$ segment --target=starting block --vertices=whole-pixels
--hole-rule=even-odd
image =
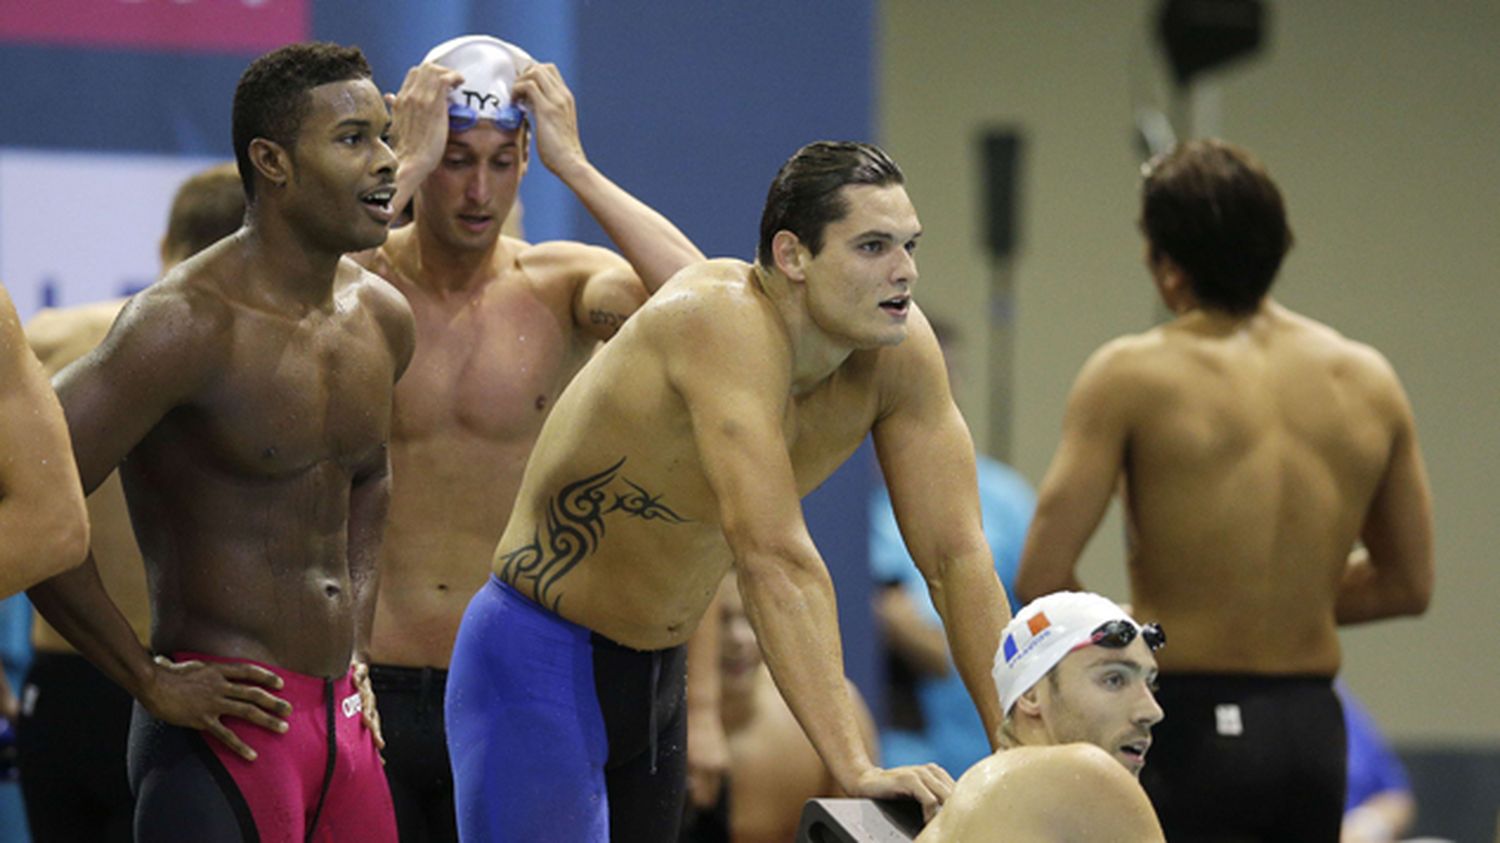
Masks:
[[[805,804],[795,843],[910,843],[924,826],[920,804],[914,800],[880,800],[845,798],[822,798],[810,800]]]

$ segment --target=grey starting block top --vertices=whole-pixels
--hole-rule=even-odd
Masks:
[[[811,799],[805,805],[795,843],[910,843],[923,827],[921,808],[915,800],[879,800],[844,798]]]

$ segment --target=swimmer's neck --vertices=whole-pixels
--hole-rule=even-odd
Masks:
[[[1174,327],[1198,333],[1221,336],[1237,333],[1270,320],[1275,320],[1285,315],[1286,311],[1268,295],[1261,300],[1254,309],[1243,313],[1235,313],[1199,304],[1178,311],[1171,323]]]
[[[765,295],[776,311],[792,356],[791,389],[793,396],[802,396],[814,391],[831,377],[848,359],[855,349],[849,345],[840,343],[819,328],[808,313],[805,299],[806,287],[793,282],[778,270],[768,269],[758,262],[751,266],[751,283]]]
[[[343,253],[310,243],[282,218],[272,214],[257,214],[253,204],[245,224],[235,235],[243,260],[246,292],[264,299],[266,304],[277,309],[290,311],[331,310],[337,270]]]
[[[413,284],[436,293],[456,293],[470,291],[494,279],[500,274],[499,269],[512,263],[513,256],[504,236],[498,233],[487,247],[474,249],[454,249],[441,243],[419,217],[412,222],[406,231],[394,232],[383,247],[398,272]]]

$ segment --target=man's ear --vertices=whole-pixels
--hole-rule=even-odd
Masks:
[[[1184,268],[1170,257],[1163,254],[1160,259],[1159,285],[1166,304],[1173,313],[1180,313],[1190,308],[1194,300],[1194,293],[1190,277]]]
[[[780,230],[773,236],[772,253],[776,268],[790,279],[797,282],[806,281],[806,263],[811,259],[811,255],[795,234],[787,230]]]
[[[248,150],[251,163],[266,184],[275,187],[283,187],[291,181],[292,164],[290,153],[285,147],[269,139],[257,137],[250,142]]]
[[[1041,705],[1039,697],[1038,683],[1027,690],[1014,702],[1014,711],[1030,717],[1041,717]]]

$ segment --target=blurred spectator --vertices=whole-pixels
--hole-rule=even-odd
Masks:
[[[1339,681],[1335,686],[1344,711],[1348,743],[1348,784],[1340,843],[1384,843],[1398,839],[1412,827],[1416,813],[1416,805],[1405,769],[1382,735],[1373,719],[1343,682]]]
[[[887,717],[880,735],[882,757],[891,766],[936,761],[956,779],[972,764],[989,755],[992,748],[963,682],[951,664],[941,620],[928,595],[927,588],[900,535],[887,490],[882,485],[871,498],[871,567],[877,590],[875,613],[887,646]],[[994,558],[995,568],[1014,612],[1018,607],[1014,598],[1014,583],[1022,547],[1035,506],[1035,491],[1019,473],[998,461],[979,453],[975,456],[984,532]],[[954,360],[961,340],[954,326],[939,318],[929,317],[947,362],[950,383],[957,394],[960,375]]]

